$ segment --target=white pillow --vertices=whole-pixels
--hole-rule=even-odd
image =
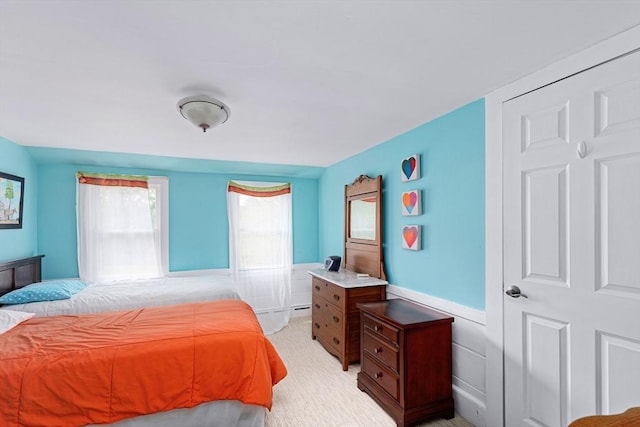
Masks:
[[[31,318],[36,315],[33,313],[23,312],[11,310],[6,310],[2,309],[4,310],[0,310],[0,334],[4,333],[11,329],[20,323]]]

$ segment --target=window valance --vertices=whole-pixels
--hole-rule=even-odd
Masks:
[[[110,174],[92,173],[77,171],[76,175],[79,184],[85,184],[103,186],[131,187],[144,188],[148,188],[148,177],[139,175]]]
[[[255,197],[271,197],[291,193],[291,183],[279,184],[272,186],[254,186],[241,184],[233,181],[229,181],[228,186],[228,192],[232,192]]]

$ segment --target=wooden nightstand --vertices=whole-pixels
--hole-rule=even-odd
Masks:
[[[441,313],[401,299],[378,302],[356,304],[361,311],[361,371],[358,375],[358,388],[367,393],[395,420],[398,426],[408,426],[428,419],[442,417],[449,419],[454,418],[454,404],[452,396],[452,326],[453,318]]]

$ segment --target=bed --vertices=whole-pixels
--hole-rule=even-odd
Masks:
[[[263,340],[265,348],[272,347],[262,332],[254,312],[249,306],[239,300],[234,285],[227,277],[221,275],[202,277],[174,277],[147,282],[137,282],[128,284],[90,285],[67,300],[1,306],[0,311],[13,312],[18,311],[35,313],[35,317],[17,326],[13,333],[22,333],[26,330],[57,331],[67,331],[68,322],[87,318],[101,324],[111,324],[114,316],[120,316],[124,313],[144,313],[156,310],[174,310],[178,307],[191,306],[194,301],[220,300],[220,304],[237,304],[242,306],[247,320],[239,322],[233,319],[202,319],[198,324],[208,327],[224,324],[236,326],[242,324],[249,325],[252,329],[243,334],[255,340]],[[150,413],[143,414],[129,411],[127,418],[120,421],[114,419],[95,421],[84,420],[79,424],[62,422],[29,424],[22,422],[15,424],[8,422],[0,413],[0,425],[108,425],[120,427],[175,427],[198,427],[214,425],[249,427],[263,426],[269,402],[257,404],[226,396],[228,398],[211,400],[196,404],[191,401],[186,405],[179,404],[175,407],[152,407]],[[0,296],[41,281],[41,255],[0,263]],[[275,367],[272,376],[273,384],[287,372],[276,353],[266,349]],[[163,359],[165,351],[140,342],[132,343],[141,347],[141,355]],[[7,341],[8,334],[0,334],[0,353],[6,358],[6,351],[15,351],[15,345]],[[4,360],[0,360],[0,384],[7,384],[9,372]],[[0,402],[17,402],[16,396],[8,396],[9,389],[0,387]],[[167,318],[163,315],[155,327],[167,328]],[[211,351],[220,352],[220,343],[211,343]],[[26,335],[19,339],[13,336],[13,342],[30,342]],[[69,372],[76,372],[73,368],[58,376],[61,380],[69,377]],[[233,358],[231,352],[227,358],[232,363],[227,372],[233,372]],[[220,382],[219,376],[211,375],[211,384]],[[65,335],[73,347],[77,345],[72,336]],[[209,312],[216,302],[207,302],[205,306]],[[36,337],[33,340],[56,338],[56,334],[50,334],[48,338]],[[19,401],[32,395],[29,391]],[[96,321],[101,316],[106,316],[101,322]],[[1,410],[7,409],[0,404]]]
[[[239,300],[222,300],[104,313],[29,318],[0,336],[0,426],[74,426],[115,423],[125,420],[123,425],[194,425],[263,425],[266,410],[271,408],[273,386],[286,376],[286,367],[264,334],[251,307]],[[232,411],[234,421],[221,421],[221,411]]]
[[[161,306],[176,304],[223,299],[239,299],[236,285],[229,276],[222,274],[209,274],[196,276],[175,276],[141,281],[121,282],[102,284],[98,283],[90,284],[70,298],[52,301],[34,302],[19,304],[5,305],[0,308],[35,313],[37,317],[69,314],[100,313],[98,312],[127,310],[144,307]],[[0,263],[0,296],[14,290],[41,281],[41,255],[3,263]]]

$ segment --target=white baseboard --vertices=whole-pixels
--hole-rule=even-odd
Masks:
[[[196,270],[192,270],[172,271],[168,272],[167,277],[186,277],[201,276],[216,275],[231,276],[231,271],[227,267],[223,269],[216,269]]]
[[[478,399],[463,389],[454,385],[453,388],[453,395],[455,407],[455,412],[477,427],[486,427],[486,407],[485,402]]]

